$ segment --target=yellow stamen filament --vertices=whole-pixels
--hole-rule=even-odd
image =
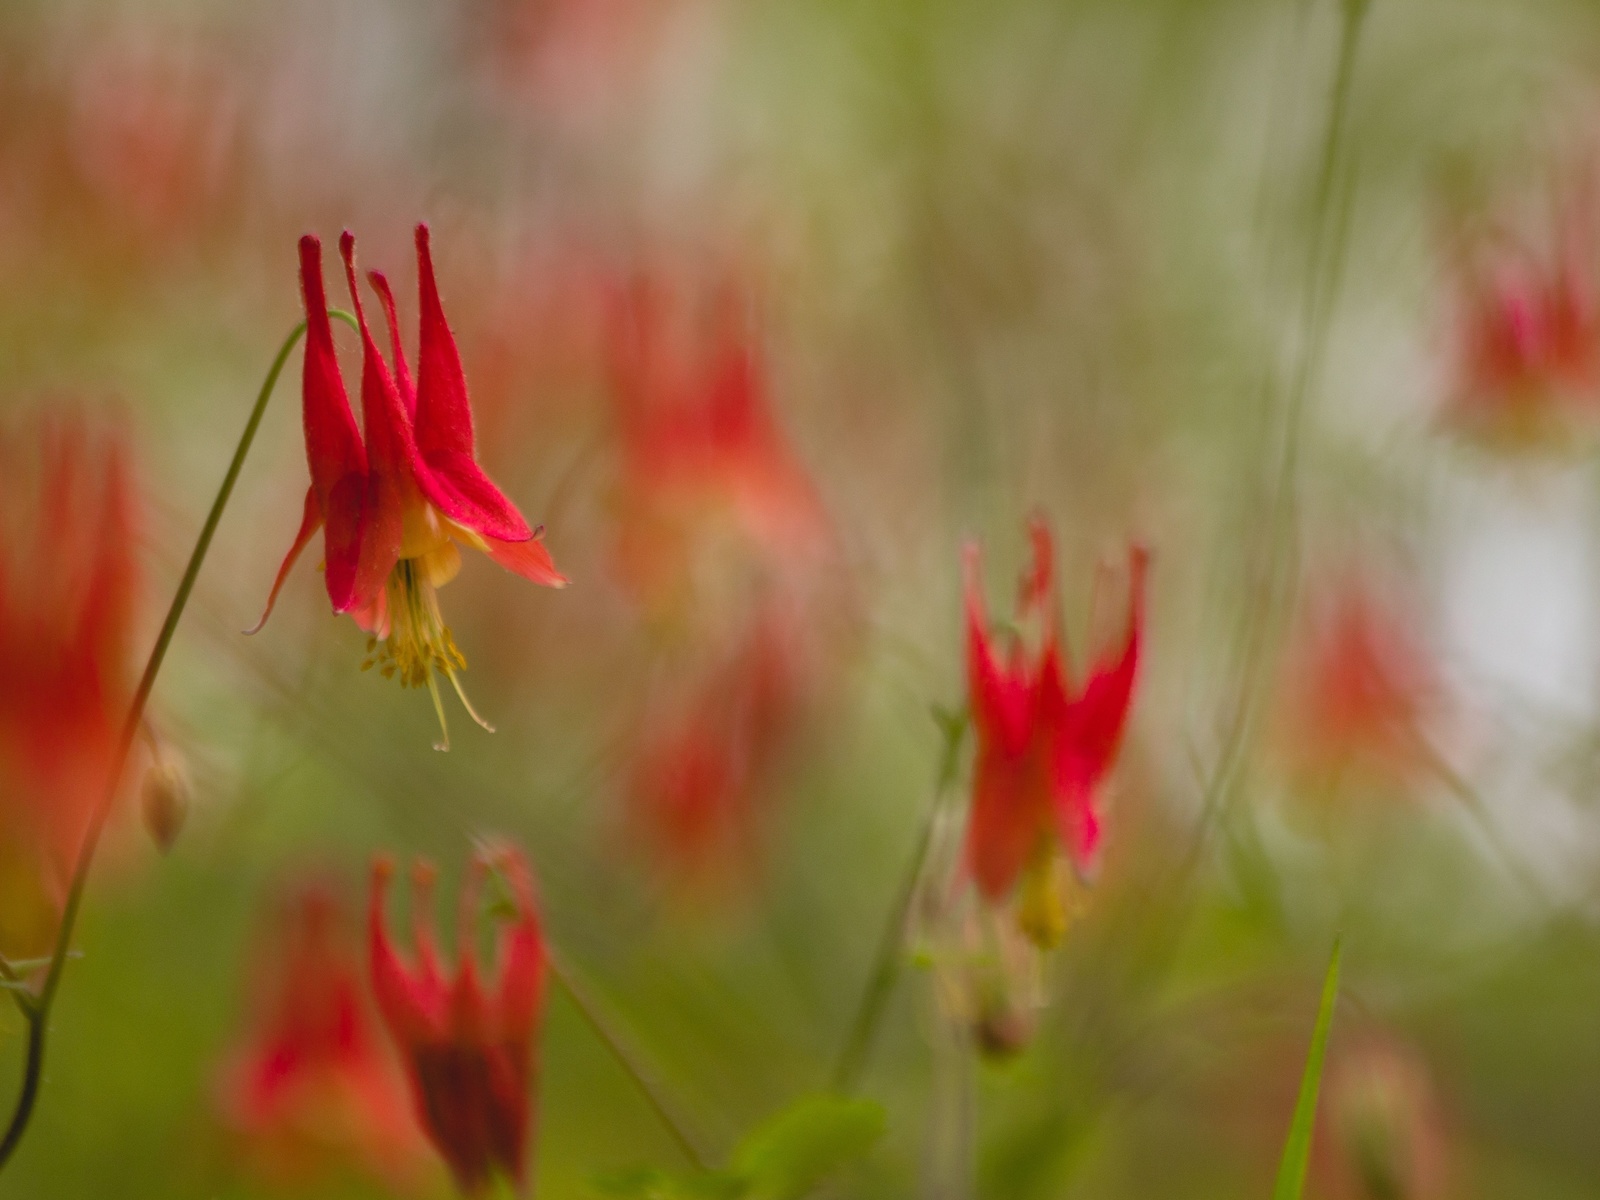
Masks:
[[[403,687],[428,689],[440,724],[442,738],[434,747],[442,752],[449,749],[449,731],[436,675],[445,675],[472,719],[490,733],[494,728],[477,713],[468,700],[457,676],[468,667],[438,609],[436,584],[452,576],[460,558],[454,547],[446,543],[447,550],[415,558],[402,558],[388,577],[386,595],[389,626],[388,637],[369,639],[362,671],[377,666],[385,678],[397,677]]]
[[[1069,915],[1063,893],[1065,882],[1059,857],[1049,839],[1041,839],[1039,848],[1032,857],[1023,874],[1017,906],[1018,928],[1041,950],[1049,950],[1060,944],[1067,930]]]

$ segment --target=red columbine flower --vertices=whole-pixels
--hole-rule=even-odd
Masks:
[[[250,1159],[267,1173],[295,1178],[354,1161],[382,1180],[404,1184],[420,1164],[422,1143],[408,1107],[403,1080],[378,1034],[354,946],[347,941],[347,911],[332,891],[314,884],[299,891],[286,906],[277,940],[253,993],[269,997],[256,1028],[222,1073],[220,1102],[223,1119],[238,1135]]]
[[[833,533],[808,473],[792,452],[771,410],[761,355],[746,331],[735,290],[725,287],[709,305],[682,304],[667,286],[642,278],[612,308],[610,363],[623,453],[617,556],[623,580],[656,616],[706,609],[709,590],[765,589],[776,583],[789,591],[814,584],[817,563],[834,554]],[[714,602],[708,624],[720,624],[725,614]],[[742,607],[746,597],[737,594],[733,608]]]
[[[324,528],[325,584],[335,612],[348,613],[372,636],[368,662],[408,687],[428,686],[449,745],[435,674],[444,674],[478,724],[489,728],[468,704],[456,674],[467,666],[439,612],[435,590],[454,577],[461,565],[458,543],[480,550],[505,568],[548,587],[565,585],[540,537],[480,469],[475,459],[473,424],[461,361],[438,296],[425,224],[416,227],[421,317],[418,376],[414,382],[402,349],[392,292],[384,275],[368,273],[388,322],[394,361],[392,374],[368,328],[356,281],[353,236],[347,231],[339,239],[349,290],[362,332],[363,364],[361,392],[363,435],[353,417],[335,354],[323,282],[320,242],[309,234],[300,241],[301,275],[307,321],[303,392],[304,428],[311,476],[302,525],[279,571],[257,630],[265,623],[288,572],[317,529]]]
[[[475,854],[463,893],[456,979],[448,981],[440,964],[428,909],[433,871],[419,862],[413,878],[412,912],[418,962],[414,969],[402,961],[389,940],[384,920],[384,900],[393,864],[380,858],[373,870],[370,916],[370,963],[378,1006],[406,1062],[418,1114],[430,1139],[446,1160],[464,1194],[480,1194],[500,1172],[520,1186],[525,1179],[535,1057],[534,1036],[542,1009],[545,955],[529,869],[521,854],[507,846]],[[492,868],[508,883],[517,916],[499,938],[499,979],[491,982],[480,979],[473,947],[480,886]]]
[[[81,422],[47,425],[28,437],[0,431],[0,661],[5,664],[4,686],[0,686],[0,953],[27,957],[47,950],[84,832],[107,787],[131,690],[129,655],[138,575],[133,552],[134,509],[125,446],[115,437],[94,438]]]
[[[1548,253],[1506,242],[1471,247],[1457,271],[1459,300],[1456,375],[1444,415],[1460,431],[1498,447],[1517,448],[1561,443],[1600,420],[1600,306],[1583,229],[1587,203],[1579,203],[1555,226]]]
[[[1132,697],[1141,643],[1146,553],[1137,546],[1130,551],[1130,597],[1126,633],[1121,646],[1097,660],[1080,689],[1073,690],[1064,661],[1053,569],[1053,544],[1048,528],[1037,518],[1031,526],[1035,562],[1023,575],[1018,607],[1019,620],[1037,611],[1045,628],[1042,645],[1031,659],[1017,637],[1002,657],[987,626],[975,546],[968,549],[966,569],[969,692],[977,749],[967,849],[968,866],[982,896],[991,903],[1003,903],[1026,873],[1028,885],[1019,918],[1041,945],[1058,940],[1064,920],[1053,876],[1057,845],[1063,846],[1079,871],[1091,869],[1102,837],[1097,791],[1117,752]]]
[[[1286,662],[1284,718],[1288,752],[1299,773],[1326,784],[1348,776],[1402,783],[1425,763],[1422,725],[1433,680],[1429,661],[1411,623],[1368,582],[1353,575],[1312,597],[1296,643]]]
[[[774,613],[757,617],[726,656],[686,686],[670,689],[653,709],[641,735],[629,793],[645,829],[670,862],[687,873],[698,874],[731,864],[758,816],[761,791],[768,786],[788,745],[797,714],[807,699],[806,663],[798,661],[792,631]]]

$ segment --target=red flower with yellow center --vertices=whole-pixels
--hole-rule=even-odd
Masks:
[[[531,1108],[530,1089],[535,1067],[534,1036],[543,1006],[545,952],[529,869],[522,855],[507,846],[475,854],[463,892],[455,979],[447,979],[440,962],[429,910],[433,870],[420,862],[414,872],[412,909],[417,965],[406,965],[392,945],[385,926],[384,902],[393,864],[383,858],[374,866],[369,924],[371,973],[379,1009],[406,1062],[418,1114],[427,1134],[448,1164],[463,1192],[473,1195],[483,1192],[499,1172],[520,1186],[526,1179]],[[498,939],[499,979],[482,980],[474,955],[474,931],[481,885],[492,868],[508,883],[516,916]]]
[[[966,567],[967,663],[971,709],[977,744],[972,808],[967,837],[967,864],[980,893],[990,904],[1005,902],[1022,878],[1025,884],[1020,920],[1042,946],[1058,940],[1065,923],[1054,872],[1058,844],[1081,872],[1092,869],[1102,837],[1097,792],[1116,755],[1133,695],[1141,642],[1146,552],[1140,547],[1131,548],[1127,629],[1121,645],[1097,659],[1080,688],[1073,689],[1066,665],[1055,590],[1052,541],[1048,528],[1037,519],[1031,527],[1035,562],[1023,575],[1018,610],[1019,621],[1038,610],[1044,626],[1043,644],[1031,659],[1019,637],[1002,653],[985,615],[976,546],[968,549]]]
[[[324,530],[325,585],[335,612],[348,613],[372,636],[368,662],[408,687],[428,686],[448,744],[448,733],[435,675],[445,675],[476,722],[490,728],[471,708],[456,675],[467,666],[439,612],[435,590],[453,578],[461,566],[459,544],[480,550],[503,567],[548,587],[566,584],[541,540],[542,528],[534,529],[478,467],[470,406],[461,361],[437,292],[426,225],[416,230],[421,315],[417,375],[414,383],[401,345],[393,295],[383,274],[368,274],[387,318],[394,360],[393,372],[379,351],[367,323],[356,280],[353,236],[347,231],[339,239],[347,282],[362,334],[361,430],[355,422],[335,354],[322,274],[320,241],[309,234],[300,241],[301,276],[307,319],[303,388],[303,418],[311,480],[300,529],[279,571],[257,630],[265,623],[290,568],[319,528]]]

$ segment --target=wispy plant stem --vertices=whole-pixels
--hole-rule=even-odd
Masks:
[[[710,1170],[709,1157],[664,1099],[663,1089],[638,1057],[627,1048],[608,1020],[602,1016],[599,1007],[576,971],[559,952],[547,944],[546,955],[550,970],[584,1020],[633,1082],[686,1158],[700,1171]]]
[[[903,957],[907,920],[925,869],[947,793],[956,778],[967,719],[964,714],[952,717],[939,714],[945,743],[932,800],[913,854],[909,860],[880,939],[876,957],[848,1036],[834,1070],[831,1082],[833,1089],[844,1094],[854,1090],[864,1067],[884,1009],[897,981]]]
[[[29,1028],[22,1085],[0,1147],[0,1170],[8,1164],[29,1125],[39,1094],[50,1015],[69,953],[72,935],[99,840],[120,789],[121,778],[142,724],[147,703],[169,647],[285,363],[307,326],[301,321],[285,339],[266,376],[175,593],[135,691],[116,746],[105,790],[93,811],[78,852],[43,983],[38,992],[11,990]],[[330,314],[359,330],[354,317],[340,310],[330,310]]]

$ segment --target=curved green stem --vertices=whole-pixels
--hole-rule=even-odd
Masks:
[[[78,852],[45,978],[37,996],[14,992],[29,1027],[24,1075],[18,1098],[0,1146],[0,1170],[8,1164],[29,1125],[40,1087],[49,1016],[62,976],[88,876],[103,829],[112,808],[128,758],[141,727],[147,702],[175,631],[183,613],[283,367],[307,325],[302,321],[288,335],[269,369],[222,482],[203,525],[138,684],[120,734],[106,788],[92,814]],[[330,315],[359,330],[355,317],[340,310],[330,310]]]
[[[957,777],[961,746],[968,720],[966,713],[951,716],[937,711],[945,741],[935,790],[919,839],[903,875],[894,905],[882,933],[875,960],[847,1038],[831,1078],[832,1089],[844,1093],[853,1091],[865,1066],[883,1012],[899,976],[908,918],[930,853],[945,796]]]

